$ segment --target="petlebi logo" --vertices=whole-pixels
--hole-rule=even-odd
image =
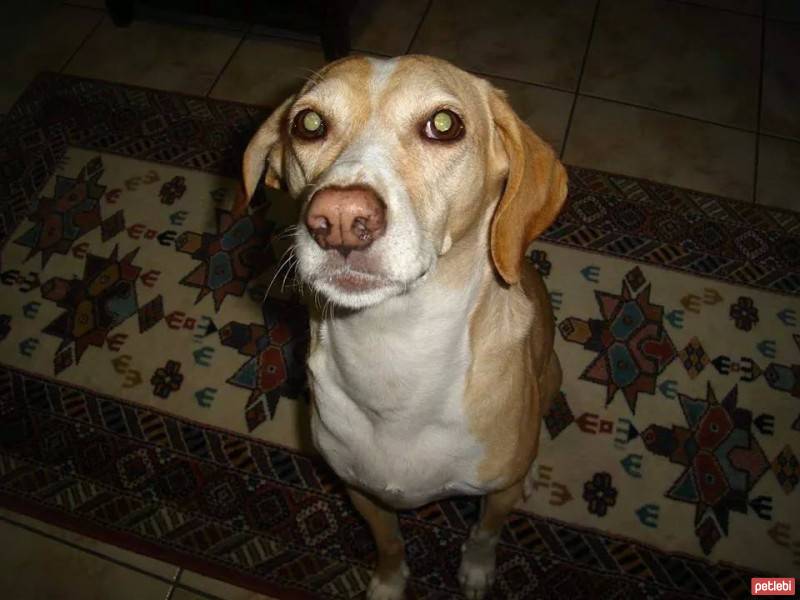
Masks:
[[[751,578],[751,594],[754,596],[793,596],[795,592],[795,578]]]

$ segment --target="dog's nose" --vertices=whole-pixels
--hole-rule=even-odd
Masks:
[[[312,198],[306,214],[306,226],[319,246],[324,249],[334,249],[346,257],[353,250],[363,250],[384,233],[385,227],[385,208],[383,202],[372,189],[360,186],[329,187],[316,192]]]

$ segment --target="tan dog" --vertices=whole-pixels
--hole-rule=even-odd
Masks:
[[[493,581],[496,546],[505,517],[523,495],[525,481],[537,452],[541,419],[561,383],[561,369],[553,349],[554,321],[546,289],[538,273],[522,260],[528,244],[552,223],[566,198],[566,173],[551,149],[514,114],[503,94],[488,83],[438,59],[407,55],[390,61],[355,56],[329,65],[269,117],[249,145],[244,158],[244,182],[249,199],[262,176],[271,187],[283,182],[303,207],[294,247],[301,279],[335,308],[312,316],[308,371],[313,394],[312,429],[315,445],[346,484],[354,504],[368,522],[379,550],[378,563],[366,596],[372,599],[402,598],[408,571],[394,508],[415,507],[452,494],[486,495],[481,517],[464,546],[459,576],[467,597],[481,598]]]

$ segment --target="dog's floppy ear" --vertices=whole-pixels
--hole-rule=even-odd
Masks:
[[[492,259],[499,274],[508,285],[518,283],[525,251],[529,244],[549,227],[559,212],[566,198],[567,190],[567,174],[551,147],[537,136],[525,123],[520,120],[506,100],[504,93],[492,89],[490,97],[490,107],[494,123],[508,159],[508,171],[506,185],[493,217],[490,235],[490,246]]]
[[[283,102],[260,127],[248,145],[244,154],[243,165],[244,195],[243,201],[245,205],[251,200],[262,174],[266,173],[264,177],[265,184],[270,187],[279,188],[283,165],[283,153],[282,130],[287,111],[296,97],[292,96]]]

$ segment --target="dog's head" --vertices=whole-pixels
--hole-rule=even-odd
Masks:
[[[295,249],[301,278],[336,304],[352,308],[370,306],[411,289],[436,267],[437,260],[494,212],[485,237],[497,274],[509,285],[518,282],[525,248],[554,220],[566,196],[566,173],[551,149],[516,116],[502,93],[486,82],[438,59],[416,55],[387,60],[353,57],[330,64],[273,113],[250,142],[244,157],[245,196],[250,199],[262,175],[267,186],[278,187],[283,181],[292,196],[303,202]]]

